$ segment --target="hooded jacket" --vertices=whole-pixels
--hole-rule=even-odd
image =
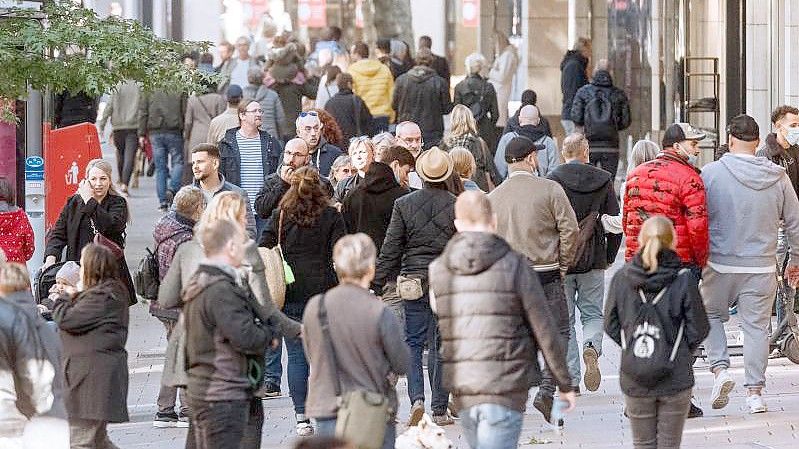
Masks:
[[[694,386],[693,361],[693,352],[706,337],[709,330],[709,325],[696,278],[689,272],[680,273],[682,263],[678,254],[670,250],[662,250],[658,256],[658,269],[653,273],[648,273],[638,254],[620,269],[611,280],[604,311],[605,320],[604,328],[609,337],[621,346],[621,330],[634,324],[641,304],[639,289],[643,291],[646,297],[650,300],[664,288],[669,287],[662,299],[655,306],[665,327],[670,323],[669,337],[673,342],[681,321],[685,321],[684,336],[674,361],[674,367],[670,376],[652,388],[639,384],[635,378],[621,370],[620,381],[622,392],[626,395],[634,397],[649,397],[670,396]]]
[[[33,255],[35,250],[34,241],[34,234],[31,226],[25,211],[20,208],[12,207],[8,207],[7,203],[0,202],[0,249],[5,253],[6,258],[9,262],[26,263]]]
[[[777,242],[775,237],[782,222],[793,260],[799,257],[799,201],[784,168],[777,165],[765,158],[727,153],[718,161],[707,164],[701,171],[707,197],[708,224],[710,232],[710,263],[734,267],[774,267],[776,258]]]
[[[538,126],[532,125],[517,126],[514,130],[503,135],[499,140],[496,151],[494,155],[494,162],[498,175],[503,180],[507,178],[508,174],[508,165],[505,159],[505,151],[507,146],[512,139],[519,136],[526,137],[538,145],[543,145],[545,148],[537,153],[538,163],[538,172],[539,176],[548,176],[557,166],[561,164],[560,153],[554,140],[551,136],[547,135],[544,128],[539,125]]]
[[[563,188],[574,210],[578,223],[590,214],[593,201],[599,200],[599,217],[604,214],[615,215],[619,214],[619,207],[613,186],[612,176],[609,172],[588,164],[576,161],[559,165],[549,174],[548,178],[558,182]],[[570,270],[568,274],[585,272],[595,269],[605,269],[613,263],[621,243],[621,234],[605,234],[601,223],[597,223],[595,228],[592,263],[588,270],[584,269]],[[599,195],[603,195],[604,199],[598,199]]]
[[[522,104],[512,116],[508,118],[508,121],[503,130],[503,135],[509,133],[507,132],[516,131],[520,127],[519,118],[520,112],[523,106]],[[544,134],[550,137],[553,137],[551,129],[549,122],[547,118],[541,115],[539,125],[535,126],[536,129],[540,129]]]
[[[654,215],[662,215],[670,219],[675,227],[677,238],[677,252],[684,263],[704,267],[707,261],[708,245],[708,216],[705,195],[705,187],[698,170],[670,148],[667,148],[653,160],[638,166],[628,174],[625,186],[622,225],[626,239],[626,250],[625,259],[629,261],[638,250],[638,235],[645,220]]]
[[[368,107],[360,97],[354,94],[352,90],[348,89],[340,90],[330,98],[323,108],[332,115],[336,122],[342,130],[344,142],[349,142],[351,138],[361,136],[372,135],[372,121],[373,117]]]
[[[538,278],[529,266],[526,257],[512,250],[501,237],[489,233],[465,232],[453,236],[442,255],[430,264],[430,284],[434,297],[431,304],[437,316],[442,342],[441,350],[445,388],[451,391],[460,409],[487,403],[501,405],[524,413],[529,388],[540,383],[541,376],[537,353],[540,348],[561,390],[568,391],[572,389],[565,359],[565,352],[552,316],[547,310],[545,295]]]
[[[239,284],[233,267],[210,264],[201,264],[185,288],[183,296],[186,334],[187,393],[191,399],[202,401],[230,401],[251,399],[253,391],[260,381],[260,370],[252,365],[263,366],[263,354],[272,337],[271,332],[257,317],[252,305],[251,292]]]
[[[566,52],[560,66],[561,74],[561,87],[563,103],[561,118],[564,120],[572,120],[571,116],[572,104],[577,90],[589,83],[586,72],[588,61],[579,51],[574,50],[570,50]]]
[[[781,146],[778,141],[775,133],[771,133],[767,135],[764,143],[755,155],[765,157],[785,169],[793,186],[795,191],[799,194],[799,145],[793,145],[786,149]]]
[[[392,101],[392,105],[397,114],[397,124],[406,121],[415,121],[419,126],[427,146],[435,144],[442,138],[444,128],[443,115],[451,113],[453,105],[445,82],[432,68],[425,66],[417,66],[397,78]]]
[[[631,122],[631,115],[629,101],[624,91],[614,86],[609,72],[602,70],[595,73],[591,83],[580,88],[575,94],[569,118],[578,126],[584,126],[587,105],[602,91],[610,103],[612,116],[615,121],[615,129],[610,131],[614,137],[610,140],[592,140],[589,134],[588,138],[591,148],[605,148],[619,150],[619,141],[618,132],[628,128]]]
[[[391,121],[394,117],[394,111],[392,107],[392,96],[394,88],[394,78],[389,68],[378,60],[374,59],[362,59],[352,64],[347,68],[347,72],[351,74],[353,78],[353,92],[362,99],[373,116],[388,116]]]
[[[379,162],[372,162],[363,180],[357,184],[343,200],[341,210],[348,233],[364,232],[371,237],[379,253],[385,237],[386,231],[389,225],[394,204],[397,199],[407,194],[407,190],[399,185],[394,176],[393,172],[389,166]]]

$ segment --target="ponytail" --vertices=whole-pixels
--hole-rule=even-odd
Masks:
[[[662,216],[655,216],[645,220],[638,237],[639,244],[641,248],[639,252],[644,267],[648,273],[654,273],[658,268],[658,257],[661,251],[665,249],[673,249],[675,242],[675,231],[673,225],[670,220]]]

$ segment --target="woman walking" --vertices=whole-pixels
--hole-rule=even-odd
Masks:
[[[68,199],[57,221],[47,237],[44,267],[49,266],[61,260],[64,248],[66,248],[66,261],[77,261],[81,256],[81,250],[96,239],[116,252],[123,252],[125,245],[125,233],[129,218],[129,212],[126,200],[118,194],[112,182],[112,165],[104,159],[94,159],[87,164],[85,179],[80,181],[77,192]],[[130,272],[123,257],[115,257],[119,261],[114,265],[119,269],[118,277],[127,288],[127,299],[130,305],[137,303]]]
[[[125,422],[129,420],[127,408],[128,376],[127,353],[125,349],[128,331],[128,290],[119,277],[119,269],[116,258],[110,249],[98,244],[90,243],[82,249],[80,257],[82,290],[73,294],[62,295],[55,300],[53,317],[59,328],[63,349],[66,392],[66,405],[70,429],[71,448],[76,449],[114,449],[118,448],[109,440],[106,428],[107,424]]]
[[[26,213],[15,204],[15,196],[11,185],[6,178],[0,178],[0,248],[5,254],[8,262],[26,263],[33,255],[34,251],[34,234]]]
[[[640,251],[614,275],[609,289],[605,310],[605,331],[622,349],[620,376],[621,389],[625,396],[626,413],[631,423],[634,447],[638,449],[651,448],[663,449],[680,447],[684,423],[688,415],[694,381],[693,368],[693,352],[708,334],[709,325],[696,278],[689,270],[683,268],[675,249],[676,238],[673,224],[664,216],[656,216],[646,220],[639,235]],[[666,366],[657,376],[645,367],[657,365]],[[651,330],[641,334],[640,328]]]
[[[295,281],[287,286],[284,313],[294,320],[301,320],[306,306],[310,298],[335,286],[339,282],[333,267],[333,245],[347,232],[341,214],[330,203],[329,197],[320,181],[320,176],[317,170],[311,167],[301,167],[291,175],[289,189],[268,221],[262,235],[260,246],[270,248],[280,244],[285,259],[294,274]],[[314,434],[307,416],[305,406],[308,389],[309,368],[300,338],[286,336],[285,341],[288,353],[288,380],[297,420],[296,432],[300,437]]]
[[[478,185],[480,189],[487,192],[491,190],[500,182],[499,177],[494,166],[493,157],[488,150],[485,141],[479,136],[474,118],[470,109],[460,103],[454,107],[451,114],[451,128],[440,144],[440,149],[447,152],[457,147],[463,147],[470,151],[474,157],[476,164],[476,169],[471,178]]]

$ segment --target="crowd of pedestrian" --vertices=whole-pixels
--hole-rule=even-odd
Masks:
[[[785,275],[790,287],[799,283],[799,171],[799,109],[781,105],[772,115],[774,130],[760,146],[760,126],[746,114],[732,118],[726,131],[728,153],[699,169],[697,158],[705,133],[685,122],[669,125],[660,143],[641,141],[634,146],[621,189],[614,182],[619,165],[619,133],[631,124],[627,94],[614,86],[608,61],[591,62],[591,40],[580,39],[562,63],[562,124],[567,137],[558,145],[531,89],[514,115],[507,108],[518,56],[506,36],[498,35],[495,61],[476,53],[465,58],[467,76],[450,89],[449,61],[432,53],[432,39],[423,35],[413,56],[406,42],[381,38],[374,49],[361,41],[344,50],[341,30],[331,26],[312,49],[269,26],[254,47],[247,36],[219,46],[218,82],[190,95],[161,91],[143,93],[131,82],[118,87],[98,123],[102,130],[110,117],[117,154],[117,183],[108,160],[94,159],[47,237],[42,274],[52,272],[54,286],[34,299],[24,264],[33,254],[33,233],[5,178],[0,181],[0,351],[3,391],[14,392],[12,399],[0,399],[0,442],[20,440],[24,428],[42,416],[68,424],[72,448],[114,448],[106,424],[126,421],[128,311],[147,282],[158,292],[148,299],[151,314],[163,323],[169,344],[153,427],[187,427],[186,448],[258,448],[265,423],[262,400],[281,395],[283,347],[287,353],[286,374],[299,437],[336,435],[360,448],[394,448],[398,422],[450,425],[459,419],[471,448],[517,447],[530,388],[538,387],[532,404],[551,425],[564,426],[579,396],[600,389],[604,333],[621,347],[620,382],[636,448],[679,447],[686,418],[704,413],[693,401],[694,354],[703,343],[714,378],[710,407],[725,408],[735,387],[724,329],[733,302],[742,321],[746,402],[751,414],[768,411],[762,396],[769,353],[768,330],[778,282],[778,260],[787,258]],[[137,137],[152,144],[160,217],[153,230],[152,279],[140,267],[135,284],[125,260],[126,231],[132,219],[127,201]],[[397,376],[407,376],[410,416],[398,416]],[[605,277],[625,239],[624,262],[606,288]],[[425,395],[425,365],[432,394]],[[583,340],[576,339],[578,310]]]

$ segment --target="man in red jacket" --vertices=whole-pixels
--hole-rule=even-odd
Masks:
[[[625,259],[630,260],[639,248],[637,238],[644,221],[654,215],[664,215],[672,221],[677,232],[677,251],[685,267],[690,268],[698,278],[707,261],[708,253],[708,219],[704,185],[698,170],[694,165],[699,149],[698,144],[706,135],[687,123],[674,123],[666,130],[662,142],[663,149],[656,159],[640,165],[628,174],[624,199],[623,229],[627,238]]]

